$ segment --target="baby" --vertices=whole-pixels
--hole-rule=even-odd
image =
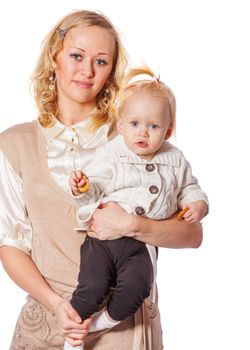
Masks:
[[[127,84],[123,90],[119,101],[117,122],[119,135],[105,145],[97,150],[89,168],[85,170],[86,174],[79,170],[72,172],[70,183],[72,191],[81,205],[77,214],[77,219],[82,230],[88,230],[88,223],[95,209],[100,205],[111,201],[116,202],[130,214],[145,216],[157,220],[165,219],[173,214],[179,209],[185,209],[182,219],[192,223],[200,220],[208,213],[208,202],[206,194],[202,191],[196,179],[192,174],[191,167],[180,150],[167,141],[175,127],[175,99],[171,90],[147,68],[131,70],[127,81],[143,73],[151,78],[147,80],[140,80]],[[155,301],[155,285],[157,248],[128,237],[115,240],[103,241],[87,236],[81,248],[81,260],[78,285],[72,296],[71,303],[83,320],[93,314],[93,320],[90,331],[95,331],[114,326],[136,311],[150,294],[152,289],[152,300]],[[100,310],[102,302],[110,294],[106,307]],[[83,349],[83,347],[76,347],[73,349]]]

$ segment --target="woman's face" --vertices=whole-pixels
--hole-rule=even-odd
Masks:
[[[62,49],[57,55],[56,60],[58,67],[55,72],[56,76],[58,97],[58,102],[69,105],[73,103],[81,104],[92,109],[96,106],[96,97],[98,93],[102,88],[107,80],[111,72],[113,64],[113,59],[115,51],[115,43],[114,38],[108,30],[97,26],[80,26],[70,29],[65,38]]]

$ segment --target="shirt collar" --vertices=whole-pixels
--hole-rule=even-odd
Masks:
[[[44,135],[47,141],[50,141],[58,136],[66,129],[66,125],[62,124],[58,119],[54,118],[54,122],[53,126],[46,128],[47,127],[43,127],[39,124]]]
[[[74,131],[76,133],[79,144],[81,146],[84,148],[95,148],[105,143],[108,139],[108,134],[110,126],[110,123],[105,124],[103,125],[93,132],[88,131],[88,127],[90,126],[91,119],[89,118],[86,119],[77,124],[70,126],[65,125],[56,118],[54,118],[54,122],[53,127],[45,128],[41,126],[41,129],[45,137],[47,142],[51,141],[55,139],[64,133],[70,132]]]

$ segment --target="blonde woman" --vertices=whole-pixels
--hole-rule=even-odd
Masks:
[[[68,300],[76,286],[79,267],[79,250],[83,239],[83,235],[75,233],[77,205],[68,192],[68,177],[73,169],[85,169],[90,162],[96,147],[103,145],[115,134],[113,103],[120,86],[127,63],[126,55],[115,28],[105,16],[91,11],[74,11],[59,21],[44,40],[42,51],[32,78],[35,99],[38,109],[38,120],[14,126],[0,135],[0,257],[5,270],[14,281],[29,294],[27,302],[24,306],[18,319],[10,350],[63,349],[64,339],[71,345],[81,345],[84,339],[86,349],[105,350],[115,349],[123,350],[162,349],[161,327],[157,302],[152,306],[149,300],[134,314],[109,331],[88,333],[91,319],[83,322]],[[177,222],[174,217],[163,221],[156,221],[128,214],[115,203],[110,203],[107,207],[93,214],[93,233],[101,239],[112,239],[129,234],[138,240],[157,246],[173,248],[198,247],[203,239],[200,223],[192,224]]]

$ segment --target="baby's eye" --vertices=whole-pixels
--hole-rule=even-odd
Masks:
[[[107,65],[107,61],[103,59],[98,58],[98,59],[95,60],[95,62],[97,65],[101,65],[102,66]]]
[[[130,124],[135,127],[138,126],[138,121],[131,121]]]
[[[152,129],[156,129],[159,128],[159,125],[155,124],[152,124],[151,127]]]
[[[74,54],[70,54],[70,57],[74,59],[76,61],[81,61],[82,59],[82,55],[81,55],[77,53],[72,53]]]

